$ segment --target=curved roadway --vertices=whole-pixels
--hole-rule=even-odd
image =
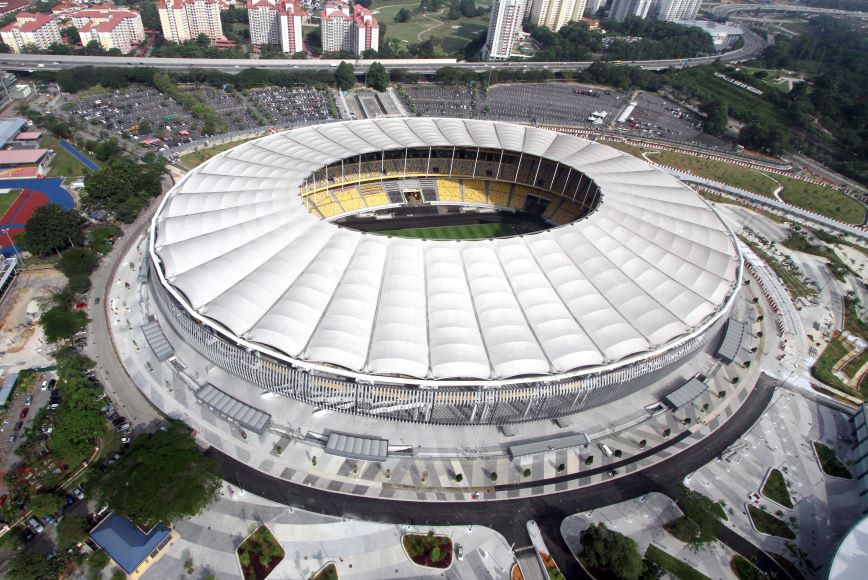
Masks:
[[[2,54],[0,58],[0,68],[11,70],[59,70],[81,66],[148,67],[173,70],[187,70],[194,68],[236,73],[246,68],[293,70],[331,70],[339,64],[340,60],[311,59],[307,60],[276,59],[272,60],[159,58],[155,57],[119,57],[19,54]],[[452,59],[381,59],[381,63],[388,69],[402,69],[413,73],[432,74],[445,65],[482,72],[493,70],[549,70],[556,72],[571,70],[582,70],[587,68],[595,61],[566,62],[457,62]],[[626,62],[648,70],[659,70],[673,67],[696,66],[710,64],[719,59],[728,62],[741,62],[758,56],[766,46],[765,39],[746,29],[743,47],[723,54],[685,59],[669,59]],[[357,60],[353,62],[356,73],[364,73],[375,60]]]
[[[458,503],[397,501],[333,493],[297,484],[265,474],[213,448],[206,452],[220,463],[225,480],[255,494],[277,502],[329,515],[382,522],[418,525],[483,525],[497,530],[510,542],[520,546],[527,543],[526,521],[532,519],[539,523],[551,551],[568,578],[584,577],[558,531],[561,521],[568,515],[631,499],[655,490],[677,499],[682,492],[678,482],[722,453],[757,421],[771,400],[776,382],[762,375],[757,386],[735,414],[700,444],[694,445],[655,465],[612,481],[582,489],[539,497]],[[724,528],[719,535],[720,540],[736,551],[756,559],[766,571],[775,571],[781,579],[788,577],[774,561],[750,542],[728,528]]]

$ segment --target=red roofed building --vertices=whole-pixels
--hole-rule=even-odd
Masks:
[[[35,167],[39,174],[45,174],[47,166],[53,155],[52,151],[48,149],[11,149],[0,151],[0,168],[7,169],[22,166],[28,166]]]
[[[353,8],[353,25],[351,41],[352,43],[351,51],[357,54],[361,54],[367,50],[371,50],[378,51],[379,43],[379,25],[377,21],[370,10],[360,4],[355,4]]]
[[[254,0],[248,9],[252,45],[262,45],[266,44],[279,45],[282,51],[288,53],[303,52],[302,20],[303,14],[299,5],[283,0]]]
[[[15,53],[20,53],[23,47],[30,45],[42,50],[47,49],[50,44],[61,42],[61,35],[54,15],[32,13],[19,11],[14,22],[0,30],[0,36],[5,44]]]
[[[195,39],[201,34],[205,34],[213,42],[224,38],[220,16],[220,5],[218,0],[159,0],[157,7],[160,18],[163,35],[166,40],[178,43]]]
[[[342,2],[328,2],[321,13],[321,29],[322,47],[324,52],[338,52],[342,51],[360,54],[367,50],[378,50],[379,44],[379,25],[370,10],[358,4],[354,6],[351,13],[349,6]]]
[[[74,25],[78,29],[82,44],[86,45],[95,40],[105,51],[116,47],[123,53],[128,53],[145,38],[144,30],[140,13],[129,10],[105,9],[89,9],[73,12],[70,16]]]
[[[5,16],[32,6],[34,0],[0,0],[0,16]]]

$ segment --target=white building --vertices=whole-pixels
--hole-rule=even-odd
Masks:
[[[321,37],[323,52],[351,52],[355,54],[361,54],[367,50],[379,51],[379,24],[371,11],[359,4],[355,5],[351,11],[349,5],[342,2],[328,2],[321,13]]]
[[[570,22],[580,20],[585,11],[586,0],[534,0],[531,10],[530,17],[530,22],[537,26],[543,26],[555,32]]]
[[[54,15],[25,12],[18,12],[15,21],[0,30],[0,36],[13,53],[20,53],[25,46],[32,46],[45,51],[51,44],[61,42],[61,35]]]
[[[654,0],[613,0],[609,13],[609,18],[618,21],[622,21],[631,16],[642,18],[646,17]]]
[[[675,21],[676,24],[700,28],[709,34],[711,37],[716,51],[720,52],[729,48],[744,34],[744,29],[728,24],[723,24],[711,21],[696,20],[690,21]]]
[[[522,32],[522,21],[525,9],[525,0],[493,0],[487,38],[482,54],[484,60],[507,60],[511,55],[513,47]]]
[[[223,39],[222,27],[218,0],[159,0],[158,9],[164,38],[169,41],[180,43],[189,40],[195,39],[201,34],[205,34],[212,42]]]
[[[660,0],[659,7],[656,18],[659,20],[669,21],[684,20],[695,20],[701,4],[702,0]]]
[[[303,52],[302,18],[303,14],[299,5],[290,2],[270,0],[257,0],[250,5],[248,10],[251,39],[252,44],[257,45],[271,44],[280,46],[282,51],[286,53]]]
[[[88,9],[74,12],[69,15],[80,36],[82,45],[86,46],[92,41],[96,41],[105,50],[116,48],[125,54],[130,52],[134,46],[141,42],[145,37],[141,16],[138,12],[127,10],[105,9]]]

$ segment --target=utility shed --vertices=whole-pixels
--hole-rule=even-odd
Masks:
[[[674,410],[681,408],[698,397],[707,390],[708,386],[697,378],[694,378],[668,395],[663,399],[665,404],[669,406]]]
[[[231,421],[258,434],[262,434],[266,430],[271,418],[270,414],[261,411],[227,394],[208,383],[196,392],[197,399]]]
[[[741,347],[745,335],[747,331],[747,323],[730,319],[719,347],[717,348],[716,356],[727,364],[733,363]]]
[[[512,459],[543,453],[547,453],[563,449],[573,448],[581,446],[587,446],[588,440],[584,434],[570,434],[539,441],[520,443],[509,446],[508,453]]]
[[[368,438],[333,432],[329,436],[325,451],[330,454],[360,460],[382,462],[386,460],[388,456],[388,441],[379,439]]]
[[[142,330],[147,342],[155,354],[158,360],[162,362],[174,356],[174,351],[156,321],[152,321],[142,325]]]

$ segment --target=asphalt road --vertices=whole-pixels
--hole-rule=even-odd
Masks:
[[[342,61],[338,60],[310,59],[306,60],[277,59],[271,60],[158,58],[142,57],[108,57],[60,55],[4,54],[0,56],[0,67],[7,70],[58,70],[83,66],[141,67],[145,66],[163,69],[186,70],[193,68],[218,70],[230,73],[236,73],[250,67],[287,70],[297,69],[310,70],[332,70]],[[452,59],[415,60],[411,59],[381,59],[384,68],[401,69],[415,73],[432,74],[444,66],[450,66],[484,72],[496,69],[508,70],[517,69],[543,69],[557,72],[567,70],[583,70],[591,65],[592,61],[570,62],[457,62]],[[650,70],[658,70],[672,67],[695,66],[713,63],[717,59],[729,62],[741,62],[755,57],[763,51],[766,45],[765,40],[751,31],[745,31],[744,44],[741,48],[725,53],[688,59],[668,59],[624,62]],[[354,65],[356,73],[363,74],[374,60],[347,60]]]
[[[333,493],[296,484],[267,475],[212,448],[207,453],[219,462],[226,481],[273,501],[315,512],[361,520],[418,525],[483,525],[497,530],[511,543],[521,546],[529,543],[525,526],[528,519],[536,520],[552,553],[568,578],[584,577],[560,535],[560,523],[568,515],[624,501],[655,490],[677,498],[680,491],[679,482],[686,476],[715,458],[747,431],[761,415],[770,402],[776,382],[762,375],[757,386],[738,411],[722,426],[701,443],[646,469],[605,483],[578,490],[539,497],[492,501],[464,502],[419,502],[387,500]],[[776,571],[782,579],[787,577],[774,561],[762,555],[758,548],[731,530],[725,530],[718,538],[733,549],[758,559],[763,569]]]

